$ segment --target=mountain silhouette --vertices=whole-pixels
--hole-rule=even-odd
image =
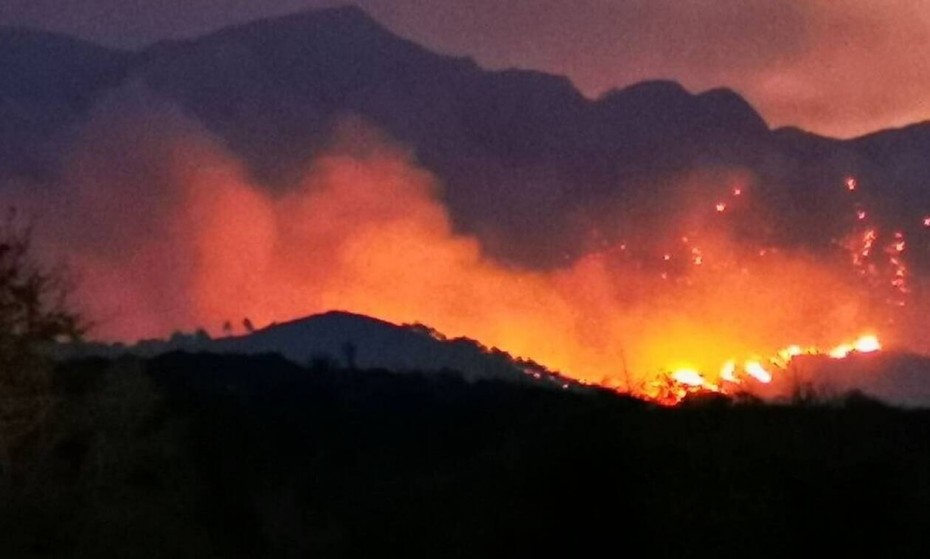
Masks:
[[[396,372],[453,373],[470,381],[493,380],[535,384],[557,389],[578,388],[578,384],[533,362],[519,359],[495,348],[488,348],[469,338],[447,338],[424,324],[399,325],[364,315],[339,311],[332,311],[269,326],[243,334],[213,339],[202,333],[185,334],[177,333],[167,340],[144,340],[132,346],[103,344],[94,342],[57,345],[53,349],[55,356],[60,359],[100,356],[113,358],[126,354],[149,357],[177,351],[249,355],[276,354],[296,364],[341,368],[382,369]]]
[[[67,143],[65,132],[96,100],[102,91],[119,83],[131,55],[60,35],[24,29],[0,27],[0,109],[0,179],[21,176],[31,178],[51,178],[50,170]]]
[[[287,188],[328,143],[336,126],[347,118],[360,118],[411,149],[417,161],[441,179],[444,198],[457,229],[476,234],[492,255],[513,263],[538,267],[557,265],[583,251],[592,228],[620,236],[623,222],[638,223],[624,211],[675,196],[674,185],[692,172],[709,170],[708,197],[716,196],[728,170],[738,169],[753,176],[759,212],[746,212],[744,228],[770,244],[831,245],[849,224],[835,201],[846,177],[853,175],[877,201],[873,219],[905,231],[919,231],[923,216],[930,212],[929,124],[920,124],[845,141],[822,137],[796,129],[770,130],[762,117],[735,91],[719,89],[694,94],[673,81],[651,81],[608,92],[597,100],[583,97],[567,78],[526,70],[488,71],[469,59],[436,54],[390,32],[359,8],[346,7],[303,12],[231,27],[191,40],[161,42],[131,54],[105,49],[57,35],[12,29],[0,30],[0,68],[9,79],[0,88],[0,172],[7,176],[50,174],[67,143],[70,127],[112,88],[141,83],[200,121],[245,162],[256,178],[274,188]],[[642,218],[644,222],[674,221],[677,206],[670,202]],[[756,225],[762,216],[775,221],[763,233]],[[917,256],[917,269],[930,266]]]

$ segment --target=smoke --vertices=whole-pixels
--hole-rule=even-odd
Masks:
[[[77,301],[97,325],[93,337],[125,341],[203,327],[216,333],[226,320],[239,324],[246,316],[258,327],[337,308],[401,323],[423,322],[450,336],[468,336],[583,379],[624,385],[629,378],[683,365],[712,368],[734,356],[750,355],[793,344],[833,344],[877,322],[858,286],[834,265],[803,254],[772,251],[761,255],[708,199],[696,199],[708,192],[683,179],[679,190],[665,188],[664,206],[683,208],[673,220],[638,223],[625,239],[602,246],[560,269],[546,272],[505,266],[486,255],[478,238],[456,233],[438,195],[441,185],[404,150],[366,125],[350,119],[335,133],[329,149],[310,164],[298,186],[278,193],[249,180],[247,171],[213,135],[177,109],[161,103],[142,90],[130,86],[96,109],[81,129],[58,189],[13,191],[10,200],[38,217],[41,247],[53,258],[64,258],[78,277]],[[735,172],[740,184],[748,184],[743,172]]]

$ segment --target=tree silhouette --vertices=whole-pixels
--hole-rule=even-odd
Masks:
[[[0,487],[6,487],[11,481],[11,458],[25,442],[35,437],[50,416],[55,402],[42,347],[57,341],[77,340],[86,328],[78,314],[69,309],[67,298],[69,291],[64,272],[43,266],[36,257],[31,244],[32,230],[19,220],[15,210],[11,210],[0,221]]]
[[[32,355],[39,345],[51,342],[78,339],[85,330],[85,326],[77,313],[69,309],[68,302],[69,289],[64,272],[43,266],[35,257],[32,247],[32,229],[19,221],[15,210],[10,210],[0,224],[0,365],[10,365]]]

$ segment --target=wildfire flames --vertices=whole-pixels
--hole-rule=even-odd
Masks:
[[[639,393],[649,399],[665,405],[675,405],[690,395],[698,393],[713,393],[730,394],[744,390],[747,383],[771,384],[780,375],[791,369],[794,358],[801,356],[826,356],[833,359],[844,359],[854,353],[873,353],[881,350],[880,340],[874,335],[868,333],[851,342],[841,344],[826,350],[815,347],[803,347],[799,345],[790,345],[775,352],[766,359],[755,357],[741,361],[729,360],[722,364],[717,375],[709,375],[690,367],[681,367],[658,376],[645,383]]]
[[[718,366],[712,366],[705,370],[685,362],[667,367],[641,383],[634,391],[651,400],[666,405],[674,405],[691,395],[705,393],[734,394],[753,386],[768,385],[779,381],[792,367],[796,358],[803,356],[819,356],[838,360],[845,359],[851,355],[878,352],[883,347],[875,334],[864,334],[852,341],[824,347],[793,344],[770,352],[766,358],[756,354],[728,359]],[[882,285],[889,285],[894,292],[885,299],[888,304],[905,307],[910,289],[908,283],[909,271],[904,259],[907,243],[903,231],[894,231],[881,251],[876,251],[880,238],[878,228],[867,222],[869,213],[861,201],[856,201],[853,210],[857,222],[866,222],[858,230],[851,233],[843,245],[850,255],[853,268],[873,292]],[[859,182],[856,177],[848,176],[843,181],[846,191],[853,195],[858,194]],[[703,263],[701,250],[694,248],[692,252],[695,266]],[[727,207],[726,202],[716,202],[716,212],[723,212]],[[736,188],[731,191],[734,196],[742,195],[742,188]],[[762,258],[769,254],[769,249],[761,249],[758,253]],[[921,219],[923,227],[930,225],[930,217]],[[689,244],[689,237],[683,237],[682,242]]]
[[[455,231],[434,179],[403,152],[378,139],[362,138],[365,149],[335,150],[318,156],[298,186],[277,194],[249,180],[241,165],[203,131],[182,120],[181,131],[139,138],[137,119],[97,119],[70,162],[67,195],[32,201],[48,226],[42,244],[55,254],[65,254],[82,280],[78,294],[99,326],[94,335],[104,339],[130,340],[204,327],[215,333],[226,320],[260,326],[335,309],[363,313],[395,323],[426,323],[448,336],[464,336],[535,361],[579,380],[637,394],[667,404],[696,392],[730,393],[779,382],[796,358],[813,355],[839,359],[881,349],[879,337],[898,341],[889,314],[913,299],[905,233],[882,231],[863,200],[869,186],[855,177],[839,177],[837,191],[849,213],[850,233],[836,242],[837,259],[744,239],[732,225],[757,199],[752,177],[738,170],[715,177],[682,178],[681,192],[659,201],[674,209],[675,218],[609,232],[586,253],[559,269],[542,271],[506,265],[485,254],[478,237]],[[172,119],[154,119],[145,127],[156,130]],[[619,225],[636,221],[632,214],[617,217]],[[139,183],[126,190],[127,176]]]

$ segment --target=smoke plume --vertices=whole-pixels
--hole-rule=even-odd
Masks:
[[[247,316],[256,327],[338,308],[401,323],[423,322],[450,336],[467,336],[582,379],[625,385],[657,370],[680,366],[714,367],[734,356],[747,356],[792,344],[832,344],[879,320],[855,283],[833,265],[804,254],[757,250],[726,225],[726,211],[695,198],[708,192],[688,182],[662,204],[688,208],[685,219],[641,223],[622,241],[600,246],[558,270],[546,272],[505,266],[484,254],[479,238],[455,232],[438,194],[442,186],[403,149],[370,127],[350,119],[334,133],[330,148],[311,163],[297,187],[278,192],[250,180],[248,172],[212,134],[176,108],[159,103],[143,90],[127,87],[97,109],[81,127],[57,188],[12,191],[11,201],[37,216],[40,246],[52,257],[65,259],[78,278],[77,301],[96,325],[94,338],[128,341],[202,327],[216,333],[227,319],[237,325]]]

